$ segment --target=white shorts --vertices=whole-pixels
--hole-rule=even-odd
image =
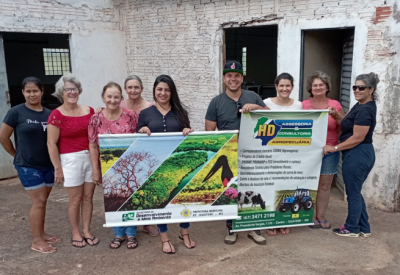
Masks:
[[[92,175],[92,168],[89,151],[87,149],[82,151],[70,153],[60,154],[61,165],[63,170],[64,178],[64,187],[74,187],[81,186],[85,182],[93,182]]]

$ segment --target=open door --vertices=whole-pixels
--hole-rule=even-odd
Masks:
[[[3,38],[1,33],[0,36],[0,119],[2,124],[3,119],[10,108],[10,98],[9,94],[7,77],[5,60]],[[17,171],[13,168],[13,159],[1,146],[0,151],[0,179],[12,177],[17,175]]]

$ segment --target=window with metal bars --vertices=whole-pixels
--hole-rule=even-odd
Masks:
[[[46,48],[43,48],[43,52],[45,69],[45,75],[63,75],[63,73],[70,72],[70,66],[69,49]]]

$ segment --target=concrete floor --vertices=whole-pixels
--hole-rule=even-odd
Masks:
[[[80,274],[238,274],[382,274],[400,274],[400,213],[390,213],[369,209],[373,237],[369,238],[344,238],[335,236],[330,230],[312,229],[305,227],[292,228],[290,234],[286,236],[279,235],[267,238],[267,245],[261,247],[248,239],[246,233],[240,233],[237,243],[232,246],[225,245],[223,241],[226,231],[223,221],[192,224],[191,233],[198,246],[192,250],[185,249],[182,242],[178,238],[178,225],[171,225],[169,230],[171,239],[177,251],[175,255],[162,254],[160,239],[148,236],[139,230],[138,237],[140,245],[136,250],[127,250],[125,242],[118,251],[109,249],[109,243],[113,236],[111,229],[103,228],[104,212],[101,187],[96,190],[94,215],[92,225],[93,232],[100,240],[100,245],[93,247],[87,247],[80,249],[72,247],[69,241],[70,235],[67,214],[67,205],[68,201],[66,191],[61,187],[54,188],[48,206],[46,225],[47,232],[61,236],[64,240],[57,245],[58,251],[53,254],[41,254],[30,250],[31,238],[28,217],[31,202],[17,179],[0,181],[1,202],[0,207],[0,274],[63,274],[67,275]],[[333,192],[327,216],[334,226],[340,226],[346,217],[347,205],[335,188]]]

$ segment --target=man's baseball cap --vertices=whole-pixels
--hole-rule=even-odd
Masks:
[[[230,61],[225,64],[223,72],[224,75],[229,72],[235,72],[239,73],[243,75],[243,68],[241,64],[239,62],[235,61]]]

